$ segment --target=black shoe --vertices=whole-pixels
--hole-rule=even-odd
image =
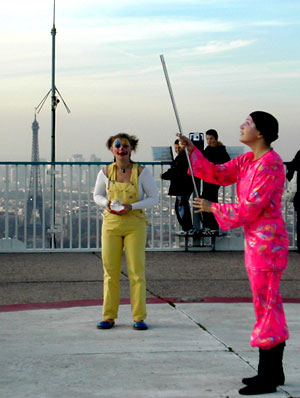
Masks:
[[[246,385],[250,385],[254,384],[258,382],[259,377],[257,374],[256,376],[249,378],[244,378],[242,379],[242,383]],[[285,381],[285,376],[283,372],[279,375],[276,378],[276,386],[283,385],[284,385]],[[275,379],[275,376],[274,377]]]
[[[186,234],[187,236],[194,235],[196,234],[196,230],[193,228],[191,229],[187,231],[186,230]]]
[[[242,383],[246,385],[250,385],[257,382],[258,376],[257,374],[256,376],[248,378],[244,378],[242,379]]]
[[[287,343],[283,342],[268,350],[259,348],[259,354],[258,375],[251,378],[245,378],[241,381],[247,386],[239,390],[240,395],[253,395],[269,393],[276,392],[277,386],[283,384],[284,384],[285,378],[282,363],[284,347]]]
[[[277,388],[275,384],[265,383],[261,381],[257,381],[256,383],[249,385],[239,390],[239,394],[242,395],[256,395],[261,394],[272,393],[277,391]]]
[[[210,229],[208,228],[203,228],[201,231],[202,236],[211,236],[212,234]]]

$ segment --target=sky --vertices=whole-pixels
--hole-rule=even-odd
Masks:
[[[104,161],[111,161],[111,154],[104,146],[109,136],[122,132],[136,135],[140,141],[133,159],[139,161],[152,161],[151,146],[172,146],[178,128],[159,55],[164,55],[183,132],[204,132],[212,127],[218,131],[220,140],[227,146],[239,145],[240,125],[251,111],[262,110],[270,112],[279,120],[280,137],[273,145],[284,161],[290,161],[300,147],[300,119],[299,115],[300,77],[300,0],[60,0],[56,0],[56,86],[71,111],[67,112],[62,102],[58,105],[56,115],[56,161],[62,161],[79,152],[87,161],[93,153]],[[31,157],[32,137],[31,125],[34,119],[35,110],[51,87],[51,31],[53,23],[53,0],[5,0],[1,5],[0,19],[2,31],[0,38],[1,52],[0,74],[1,84],[0,109],[1,161],[29,161]],[[40,158],[49,161],[51,157],[51,118],[50,97],[36,116],[39,123],[39,146]]]

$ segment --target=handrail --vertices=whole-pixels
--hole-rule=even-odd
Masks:
[[[51,188],[49,170],[52,163],[44,161],[37,162],[4,161],[0,163],[0,252],[53,251],[101,251],[101,240],[102,210],[94,203],[92,195],[97,175],[101,166],[111,162],[55,162],[56,179],[55,206],[55,227],[56,247],[49,246],[49,220],[51,208]],[[169,182],[162,180],[160,176],[169,166],[171,162],[163,161],[139,162],[150,169],[155,178],[160,194],[159,205],[145,211],[149,222],[147,237],[147,250],[184,250],[185,243],[192,245],[191,250],[202,250],[200,246],[195,246],[196,241],[191,238],[186,242],[175,234],[176,230],[180,229],[174,212],[175,198],[168,196]],[[241,229],[228,231],[226,236],[217,240],[216,245],[216,250],[243,250],[243,233]],[[287,223],[290,241],[290,249],[294,249],[296,234],[295,213],[292,203],[283,202],[283,216]],[[235,186],[220,188],[219,202],[235,202]]]

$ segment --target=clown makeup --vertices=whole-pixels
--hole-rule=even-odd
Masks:
[[[123,157],[128,155],[130,156],[132,149],[131,145],[128,139],[126,138],[116,138],[113,143],[111,150],[113,152],[114,156],[119,156]]]
[[[130,147],[130,141],[129,143],[128,139],[124,138],[117,138],[114,142],[113,144],[114,148],[119,149],[122,147],[125,149],[128,149],[126,148]]]

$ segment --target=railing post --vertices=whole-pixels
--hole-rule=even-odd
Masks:
[[[15,168],[16,171],[15,176],[16,181],[15,182],[15,235],[15,239],[18,239],[18,230],[19,226],[18,219],[18,196],[19,188],[18,184],[19,182],[18,169],[18,165],[16,165]]]
[[[42,193],[41,191],[42,199],[42,248],[44,248],[45,250],[46,244],[46,232],[45,234],[46,228],[46,219],[45,202],[46,198],[45,193],[46,188],[45,175],[45,165],[43,165],[42,172],[41,182],[42,188]]]
[[[5,239],[8,239],[9,237],[9,204],[8,198],[9,196],[9,176],[8,171],[9,165],[6,165],[5,170]]]
[[[70,214],[69,221],[70,224],[69,229],[70,233],[69,234],[69,248],[72,249],[73,243],[73,213],[72,209],[73,195],[73,169],[74,171],[73,165],[70,165],[70,179],[69,204],[69,216]]]

